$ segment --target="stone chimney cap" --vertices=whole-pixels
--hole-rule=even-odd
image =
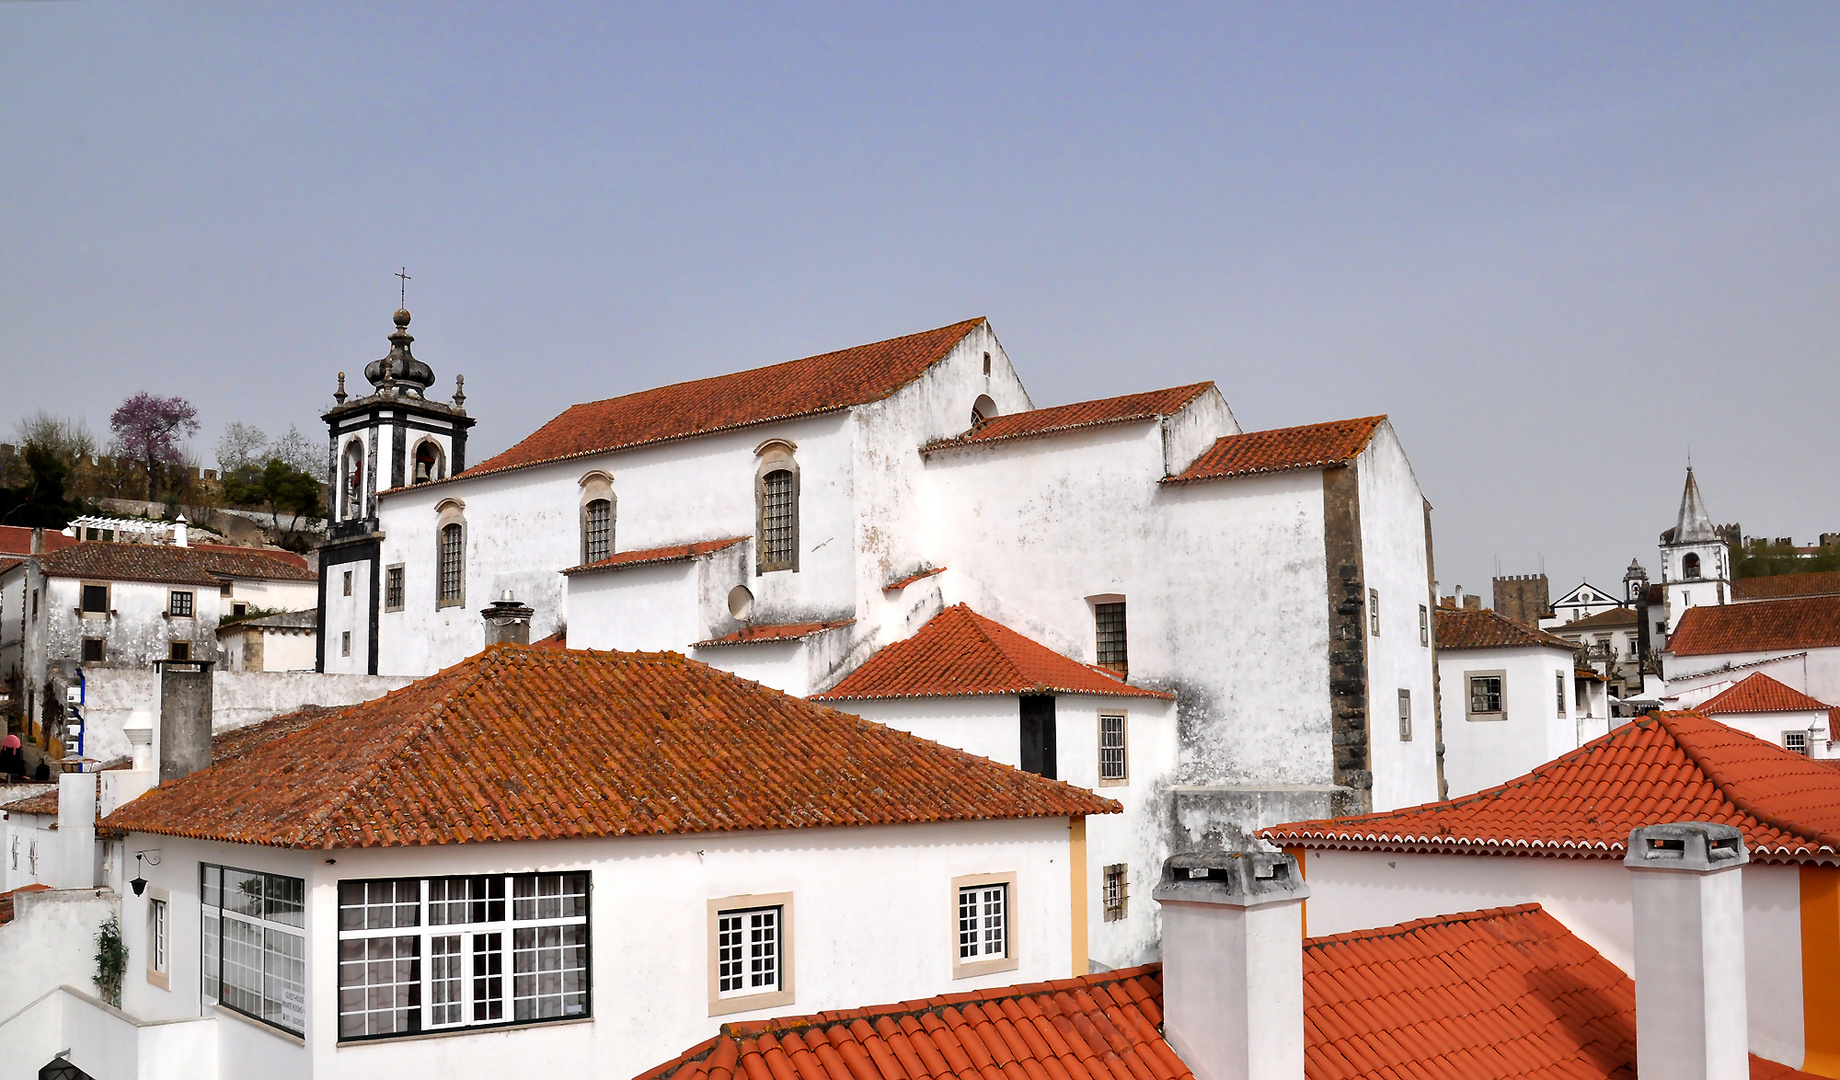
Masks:
[[[1283,853],[1202,851],[1173,855],[1165,861],[1161,880],[1152,895],[1155,900],[1251,907],[1280,901],[1306,898],[1311,894],[1293,857]]]
[[[1660,869],[1707,872],[1745,865],[1750,859],[1740,830],[1730,825],[1701,822],[1683,822],[1639,827],[1631,832],[1625,866],[1636,869]]]

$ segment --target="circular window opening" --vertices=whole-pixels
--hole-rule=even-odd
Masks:
[[[975,429],[998,415],[997,407],[992,398],[987,395],[980,395],[973,404],[971,415],[971,424]]]
[[[737,585],[728,593],[728,608],[732,617],[738,620],[745,620],[750,613],[753,601],[752,593],[744,586]]]

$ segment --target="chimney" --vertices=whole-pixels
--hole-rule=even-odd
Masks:
[[[161,673],[159,737],[159,783],[164,784],[210,765],[213,703],[213,662],[208,660],[156,661]]]
[[[154,728],[151,710],[143,707],[133,708],[124,724],[124,732],[131,746],[132,770],[149,772],[154,768],[153,745]]]
[[[1302,906],[1309,893],[1294,859],[1281,853],[1232,853],[1218,851],[1176,855],[1168,859],[1153,897],[1161,904],[1165,1037],[1200,1080],[1300,1080],[1304,1075],[1302,947]]]
[[[1637,1018],[1638,1080],[1745,1080],[1749,1077],[1747,1004],[1741,868],[1749,859],[1740,831],[1730,825],[1690,822],[1640,827],[1631,833],[1625,864],[1632,872]]]
[[[189,547],[189,527],[185,517],[182,512],[175,520],[173,531],[174,544],[178,547],[183,548]]]
[[[45,536],[43,527],[33,527],[30,534],[29,551],[32,556],[43,556],[45,552]]]
[[[533,609],[518,602],[510,590],[505,590],[499,599],[480,613],[486,624],[485,635],[487,647],[502,642],[529,645],[531,621],[534,614]]]
[[[1473,594],[1467,594],[1462,599],[1463,609],[1468,610],[1477,611],[1481,610],[1481,596]]]

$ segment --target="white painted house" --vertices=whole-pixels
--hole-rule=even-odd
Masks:
[[[70,989],[50,991],[0,1029],[8,1058],[36,1069],[59,1051],[95,1080],[160,1073],[178,1061],[187,1077],[361,1077],[412,1073],[628,1075],[735,1020],[1085,972],[1086,815],[1116,813],[1116,802],[778,693],[673,654],[593,653],[502,645],[380,700],[346,709],[161,786],[111,813],[101,824],[122,837],[116,864],[130,968],[121,993],[126,1036],[95,1037],[119,1017]]]
[[[1811,596],[1764,600],[1719,606],[1698,607],[1685,613],[1661,657],[1668,693],[1681,707],[1692,707],[1759,670],[1819,701],[1840,701],[1840,596]]]
[[[532,634],[591,648],[676,649],[795,694],[819,693],[958,602],[1065,656],[1114,669],[1133,685],[1175,693],[1183,719],[1177,778],[1165,807],[1204,836],[1237,838],[1262,821],[1419,802],[1437,796],[1428,509],[1395,432],[1382,416],[1246,434],[1212,383],[1037,410],[987,321],[977,319],[872,345],[574,406],[505,452],[464,470],[456,442],[451,470],[395,477],[396,457],[373,466],[366,446],[404,447],[392,409],[423,397],[431,371],[407,392],[376,368],[375,393],[327,413],[348,488],[325,555],[322,670],[426,674],[479,650],[486,634],[479,611],[507,595],[533,609]],[[1400,740],[1392,720],[1405,701],[1420,735]],[[402,332],[390,363],[412,361]]]
[[[1442,704],[1447,797],[1455,798],[1494,786],[1608,731],[1607,711],[1602,709],[1602,697],[1580,685],[1574,662],[1574,646],[1556,635],[1514,622],[1487,609],[1453,609],[1440,607],[1437,612],[1437,656]]]
[[[1123,969],[1157,958],[1161,939],[1155,905],[1145,902],[1177,837],[1164,805],[1178,762],[1177,714],[1173,695],[1132,686],[1108,670],[1069,659],[961,605],[946,608],[912,636],[890,644],[829,691],[811,699],[1031,773],[1065,781],[1119,801],[1124,813],[1095,819],[1088,826],[1088,940],[1090,957],[1100,966]]]
[[[1750,1050],[1773,1061],[1831,1076],[1840,1062],[1840,896],[1840,772],[1693,713],[1665,712],[1623,725],[1609,735],[1483,794],[1386,814],[1289,824],[1264,830],[1260,836],[1299,857],[1312,892],[1304,910],[1309,934],[1333,935],[1382,923],[1536,902],[1624,972],[1636,973],[1641,930],[1625,860],[1631,831],[1652,822],[1711,822],[1738,827],[1751,856],[1742,869],[1743,949]]]
[[[1796,753],[1815,758],[1840,757],[1831,746],[1834,737],[1830,722],[1835,709],[1759,671],[1752,673],[1728,688],[1695,706],[1695,711]]]

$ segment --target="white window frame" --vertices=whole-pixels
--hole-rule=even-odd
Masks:
[[[1097,731],[1098,745],[1097,769],[1099,786],[1127,786],[1130,782],[1129,729],[1128,713],[1122,710],[1101,710],[1098,715]],[[1116,747],[1107,745],[1107,721],[1116,720],[1118,741]],[[1107,755],[1109,750],[1117,753],[1117,775],[1107,775]]]
[[[201,942],[201,969],[208,960],[215,960],[215,970],[205,973],[207,1001],[297,1036],[304,1036],[306,1004],[306,958],[305,879],[250,869],[201,863],[201,928],[205,928],[209,940]],[[259,1013],[223,999],[223,972],[230,962],[230,951],[224,947],[225,930],[233,923],[262,943],[253,954],[241,949],[245,957],[253,956],[258,962],[256,981]],[[265,880],[264,914],[259,916],[234,910],[222,902],[233,874],[246,881],[259,875]],[[297,921],[269,916],[266,900],[267,877],[299,883],[301,900]],[[279,994],[271,1001],[266,995],[272,984]]]
[[[1782,731],[1782,745],[1788,751],[1805,757],[1810,756],[1808,733],[1805,729],[1794,729]]]
[[[448,1033],[592,1019],[592,872],[570,869],[534,873],[347,879],[338,882],[338,970],[334,976],[336,1000],[345,992],[344,974],[352,966],[394,965],[408,969],[389,972],[390,980],[359,985],[413,987],[408,1005],[385,1010],[334,1011],[333,1025],[340,1045]],[[580,970],[581,989],[560,988],[554,994],[520,994],[518,963],[520,953],[581,948],[583,960]],[[411,942],[409,951],[401,956],[349,961],[342,955],[350,942]],[[542,942],[519,948],[518,931],[558,930],[580,926],[580,943]],[[408,1014],[402,1029],[369,1030],[370,1016],[380,1013]],[[363,923],[388,910],[388,925],[345,926],[353,911]],[[437,1000],[437,990],[457,982],[460,998]],[[437,969],[437,957],[458,962],[454,971],[443,976]],[[364,1031],[347,1034],[346,1017],[361,1017]],[[536,883],[536,895],[520,898],[517,894],[521,882]],[[559,998],[559,1011],[543,1016],[544,998]],[[496,968],[482,972],[474,966],[481,958],[497,960]],[[580,875],[581,892],[567,891],[568,878]],[[532,1015],[519,1016],[519,1004],[536,1001]],[[535,979],[546,973],[539,963],[523,974]],[[357,905],[345,902],[355,889],[365,896]],[[563,914],[571,900],[579,903],[580,914]],[[450,921],[456,904],[463,909],[463,921]],[[577,1011],[568,1011],[571,995],[581,998]],[[554,895],[541,891],[548,882],[558,886]],[[543,914],[544,905],[554,901],[554,914]],[[371,900],[373,888],[390,898]],[[467,891],[454,895],[447,891],[462,884]],[[455,952],[436,949],[452,941]],[[495,1003],[497,1012],[481,1010]],[[520,918],[520,903],[529,913]]]
[[[1381,633],[1380,610],[1379,596],[1377,588],[1368,589],[1370,636],[1378,637]]]
[[[952,978],[956,980],[1015,970],[1019,967],[1019,951],[1017,935],[1017,875],[1013,872],[959,876],[951,880],[951,953],[953,964]],[[996,915],[1001,921],[1001,953],[994,952],[989,948],[992,914],[987,907],[992,890],[1000,891],[1002,911]],[[961,905],[968,893],[974,895],[979,909],[972,917],[977,921],[975,927],[967,921]],[[966,956],[966,932],[978,934],[975,956]]]
[[[1466,720],[1480,722],[1506,721],[1508,713],[1507,683],[1505,669],[1493,669],[1491,670],[1472,670],[1463,672],[1463,688]],[[1496,711],[1478,711],[1473,708],[1474,696],[1472,680],[1480,678],[1493,678],[1499,680],[1499,701],[1500,709]]]
[[[171,917],[170,898],[167,890],[150,887],[147,891],[147,965],[145,975],[147,983],[170,991],[171,952]]]
[[[795,1002],[795,915],[793,893],[749,894],[709,899],[707,903],[708,1015],[713,1016],[788,1006]],[[777,983],[773,987],[758,989],[746,986],[728,991],[721,989],[723,952],[724,919],[769,910],[776,912]]]

